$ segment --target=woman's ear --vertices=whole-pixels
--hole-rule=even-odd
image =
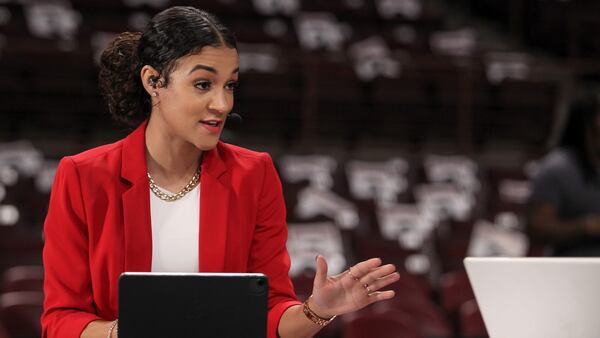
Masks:
[[[142,67],[140,73],[141,81],[147,93],[151,96],[158,96],[158,89],[163,86],[163,81],[160,75],[156,69],[148,65]]]

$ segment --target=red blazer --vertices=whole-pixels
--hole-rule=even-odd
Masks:
[[[62,159],[59,164],[51,194],[49,209],[44,227],[45,243],[43,255],[45,271],[45,298],[42,318],[43,338],[79,338],[82,331],[91,320],[116,320],[118,301],[118,278],[123,271],[151,271],[152,246],[150,211],[150,195],[145,154],[145,128],[148,123],[144,123],[123,140]],[[288,273],[290,261],[286,246],[287,232],[282,188],[270,156],[220,142],[215,149],[205,153],[202,165],[201,183],[199,249],[199,270],[205,272],[263,272],[269,277],[269,292],[268,337],[275,337],[281,315],[289,307],[298,303]]]

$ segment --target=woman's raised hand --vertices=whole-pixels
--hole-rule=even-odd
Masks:
[[[376,302],[393,298],[395,294],[393,290],[381,291],[387,286],[399,280],[400,276],[393,264],[382,265],[381,259],[373,258],[359,263],[338,275],[334,276],[327,276],[327,264],[325,259],[319,255],[316,260],[316,273],[313,286],[313,292],[308,304],[311,309],[323,319],[356,311]]]

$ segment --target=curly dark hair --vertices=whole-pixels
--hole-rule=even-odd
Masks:
[[[177,60],[182,57],[200,52],[202,48],[207,46],[237,48],[235,36],[228,28],[223,25],[217,17],[205,11],[192,7],[175,6],[165,10],[154,16],[143,33],[137,32],[124,32],[116,37],[103,52],[100,60],[99,83],[100,91],[108,106],[109,113],[117,123],[130,127],[135,127],[148,117],[151,111],[151,102],[150,97],[143,87],[140,76],[141,68],[145,65],[150,65],[160,73],[163,87],[169,84],[169,76],[177,65]]]

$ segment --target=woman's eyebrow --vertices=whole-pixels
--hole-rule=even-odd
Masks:
[[[210,72],[216,74],[218,73],[216,69],[212,67],[200,64],[197,64],[192,68],[188,74],[189,75],[197,70],[202,69]]]
[[[218,74],[218,72],[215,68],[205,65],[201,64],[197,64],[192,68],[188,74],[189,75],[196,71],[200,69],[205,70],[212,73],[217,74]],[[238,67],[231,73],[234,74],[239,72],[239,67]]]

